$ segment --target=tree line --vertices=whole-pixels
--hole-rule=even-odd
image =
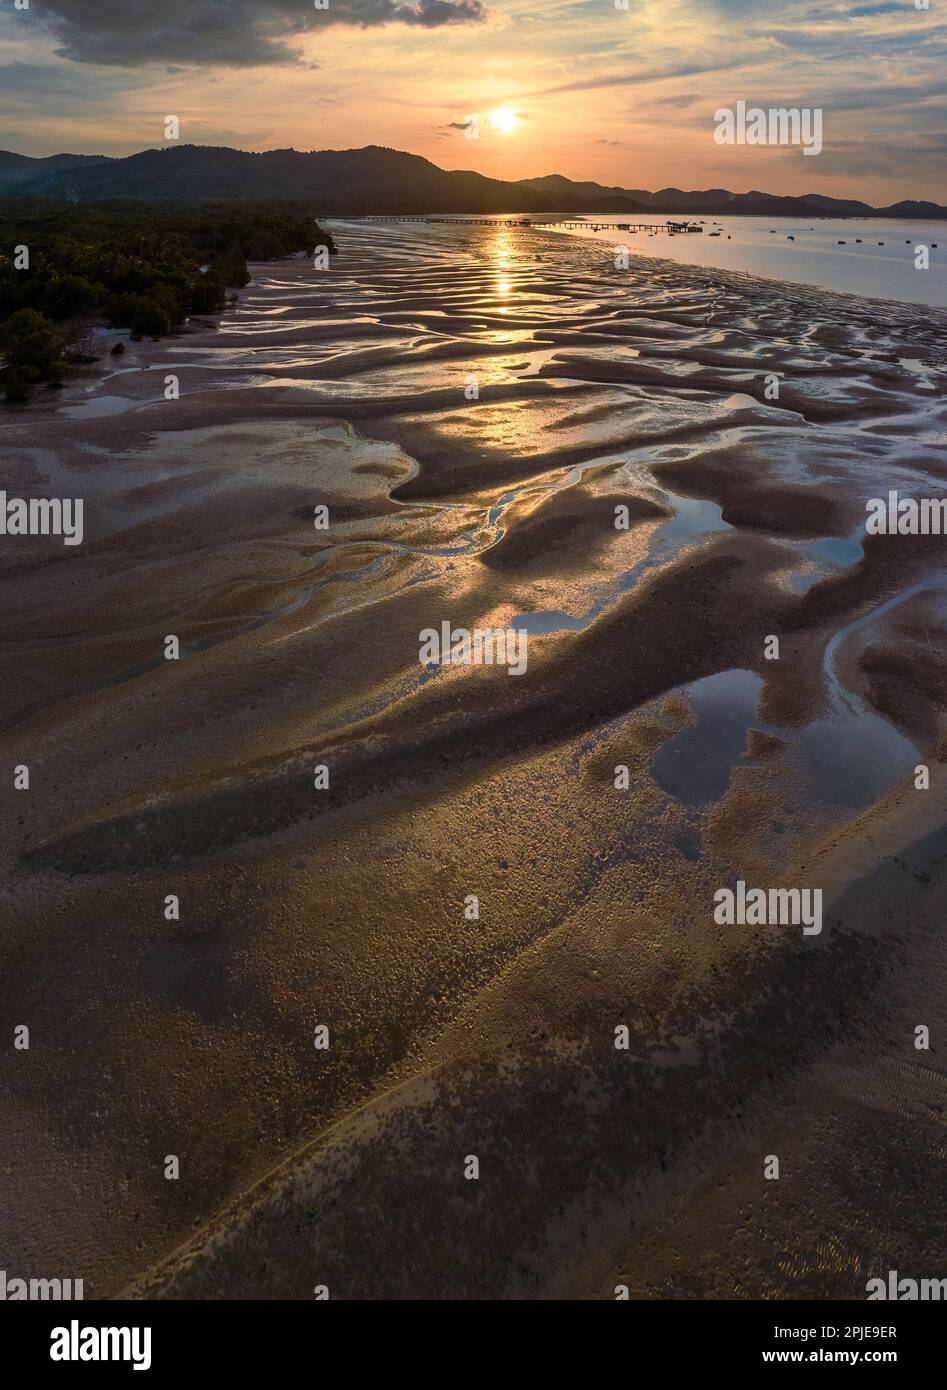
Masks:
[[[301,251],[311,256],[318,244],[336,251],[331,237],[296,205],[271,203],[248,205],[167,205],[116,203],[66,205],[44,199],[8,199],[0,201],[0,382],[7,402],[26,400],[35,383],[60,384],[69,364],[96,361],[96,327],[127,329],[132,340],[161,337],[193,315],[218,313],[250,279],[246,261],[279,259]],[[120,340],[111,351],[120,354],[125,348]]]

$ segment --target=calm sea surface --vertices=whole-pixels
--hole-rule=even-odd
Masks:
[[[947,221],[899,221],[880,219],[787,220],[743,216],[691,218],[703,227],[702,233],[675,234],[621,231],[618,224],[635,220],[629,215],[611,218],[588,218],[588,230],[563,230],[563,234],[597,238],[614,246],[625,245],[633,253],[722,268],[876,298],[947,306]],[[924,270],[915,267],[916,247],[929,247],[930,269]],[[666,215],[637,215],[649,221],[666,223]],[[592,231],[592,225],[608,224],[605,230]]]

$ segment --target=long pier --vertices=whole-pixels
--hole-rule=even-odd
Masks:
[[[689,233],[702,232],[704,228],[700,224],[689,222],[597,222],[590,219],[536,218],[513,217],[500,218],[485,214],[476,216],[426,215],[379,215],[357,214],[349,216],[331,214],[323,220],[361,221],[375,223],[440,223],[454,225],[487,225],[499,227],[529,228],[534,227],[558,227],[578,229],[607,230],[638,232]]]

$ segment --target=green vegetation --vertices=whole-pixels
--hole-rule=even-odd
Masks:
[[[129,329],[132,339],[163,336],[191,315],[218,314],[226,305],[229,290],[243,288],[250,280],[246,261],[276,259],[301,251],[311,256],[317,244],[336,250],[331,238],[299,207],[287,204],[162,206],[128,203],[70,205],[39,199],[6,199],[0,202],[0,383],[9,402],[27,399],[31,384],[60,382],[65,363],[95,360],[93,329],[98,325]],[[16,269],[17,247],[29,250],[29,268]]]
[[[58,384],[63,369],[62,344],[53,324],[42,314],[31,308],[22,308],[12,314],[0,324],[0,351],[3,355],[3,383],[7,401],[20,401],[28,399],[30,385],[42,381]]]
[[[215,273],[226,286],[243,287],[248,283],[250,278],[247,267],[246,259],[239,245],[234,243],[224,251],[217,255],[211,263],[209,273]]]

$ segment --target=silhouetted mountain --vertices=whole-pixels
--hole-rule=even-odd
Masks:
[[[675,188],[666,188],[653,193],[650,206],[658,208],[685,211],[697,210],[702,208],[721,206],[740,196],[754,198],[759,195],[736,195],[724,189],[716,189],[688,192]]]
[[[802,195],[804,201],[817,207],[830,216],[861,216],[870,215],[875,211],[869,204],[856,200],[837,199],[817,194]]]
[[[905,200],[879,210],[878,214],[892,217],[915,218],[944,218],[946,208],[927,201]]]
[[[947,209],[932,203],[904,202],[889,208],[877,209],[864,202],[811,194],[790,198],[756,190],[740,194],[718,188],[690,192],[669,186],[655,192],[602,185],[590,181],[574,182],[559,174],[519,181],[519,186],[556,194],[561,197],[578,196],[587,203],[586,212],[633,211],[722,215],[731,214],[770,216],[859,216],[946,217]]]
[[[613,186],[605,186],[589,181],[573,181],[561,175],[549,175],[544,177],[520,180],[514,185],[519,188],[531,189],[559,200],[563,197],[595,203],[597,212],[603,210],[600,205],[606,200],[619,200],[630,210],[646,210],[653,195],[644,190],[630,190]]]
[[[185,145],[149,150],[124,158],[95,163],[94,167],[38,169],[32,182],[19,177],[14,191],[18,194],[103,200],[118,198],[151,199],[219,199],[304,198],[312,201],[314,213],[390,212],[541,211],[558,210],[559,201],[524,189],[511,198],[512,185],[471,172],[446,172],[419,156],[377,147],[346,151],[298,152],[286,149],[255,153],[226,148]]]
[[[316,216],[370,213],[564,213],[594,215],[674,213],[820,217],[837,216],[947,217],[947,209],[932,203],[908,201],[875,210],[865,203],[816,195],[784,197],[759,191],[737,194],[721,188],[693,192],[668,187],[655,192],[571,180],[558,174],[508,183],[465,170],[445,171],[421,156],[376,146],[352,150],[303,152],[287,149],[257,153],[222,147],[171,145],[120,158],[63,154],[40,159],[0,151],[0,195],[41,196],[72,201],[121,199],[306,200]]]
[[[108,161],[106,156],[61,154],[39,158],[21,155],[12,152],[0,151],[0,192],[18,191],[24,185],[34,183],[61,170],[85,168]]]

